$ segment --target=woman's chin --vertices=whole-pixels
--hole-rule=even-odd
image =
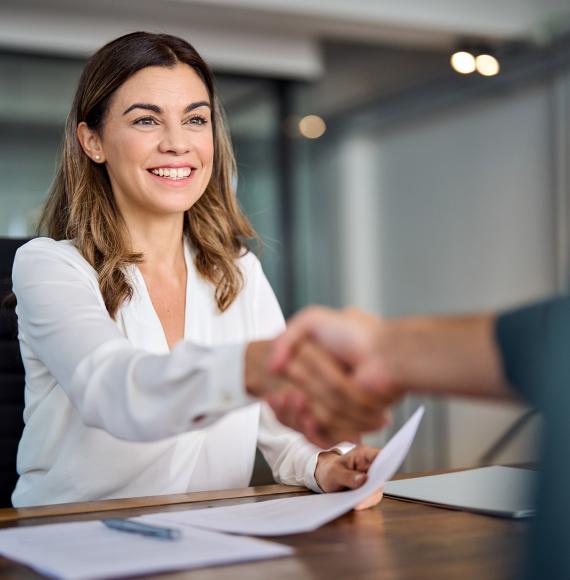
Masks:
[[[200,195],[177,195],[175,196],[161,196],[160,198],[151,200],[146,206],[149,211],[149,213],[161,215],[178,214],[188,211],[196,202],[200,197]]]
[[[175,205],[169,205],[167,206],[163,205],[159,207],[154,207],[152,213],[158,216],[163,216],[183,214],[187,211],[190,210],[193,204],[179,204]]]

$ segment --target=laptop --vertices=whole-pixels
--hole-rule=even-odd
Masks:
[[[451,473],[386,482],[383,494],[391,498],[424,503],[442,507],[510,518],[523,518],[535,515],[534,497],[539,475],[538,471],[502,466],[491,466]]]

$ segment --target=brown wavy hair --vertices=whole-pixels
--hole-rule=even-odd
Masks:
[[[197,51],[185,40],[166,34],[135,32],[118,38],[105,45],[91,57],[82,73],[65,129],[61,158],[37,230],[56,240],[72,239],[82,255],[97,272],[99,285],[109,314],[114,317],[122,303],[132,297],[133,290],[125,273],[125,266],[143,261],[144,255],[132,251],[126,226],[115,201],[105,164],[96,164],[84,153],[77,136],[77,126],[84,121],[91,130],[101,131],[113,94],[124,82],[141,69],[152,66],[172,68],[179,63],[186,63],[197,73],[206,86],[212,105],[212,125],[214,144],[214,158],[212,176],[202,196],[187,212],[184,229],[194,248],[197,271],[216,287],[215,296],[219,310],[224,311],[231,305],[243,286],[243,276],[235,260],[246,251],[245,240],[258,238],[252,226],[239,208],[234,187],[236,171],[236,164],[222,109],[215,91],[212,73]]]

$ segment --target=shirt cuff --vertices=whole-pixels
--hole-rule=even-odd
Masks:
[[[316,480],[315,475],[318,460],[318,456],[324,451],[315,447],[313,451],[307,459],[306,464],[304,480],[304,485],[311,490],[317,493],[323,493],[323,490],[319,486]]]
[[[216,399],[212,406],[223,411],[228,411],[235,408],[258,402],[258,400],[248,394],[245,387],[245,354],[246,344],[236,344],[238,345],[219,346],[212,349],[212,355],[209,390]]]
[[[337,451],[339,454],[344,455],[353,450],[356,446],[356,444],[349,442],[342,442],[328,449],[322,451]]]

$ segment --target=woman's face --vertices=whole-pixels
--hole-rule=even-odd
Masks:
[[[127,80],[113,95],[100,137],[100,155],[106,165],[115,197],[121,211],[160,214],[180,213],[192,207],[205,191],[212,173],[214,151],[211,104],[207,89],[195,71],[187,64],[177,64],[174,68],[150,67],[141,70]]]

